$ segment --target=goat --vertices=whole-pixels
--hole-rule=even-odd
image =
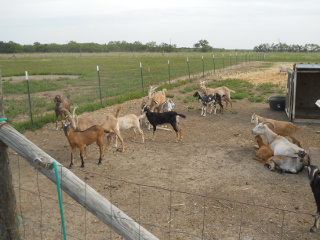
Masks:
[[[226,102],[226,106],[225,109],[227,109],[228,105],[229,102],[232,110],[232,102],[230,94],[230,92],[234,93],[236,92],[232,90],[227,87],[224,86],[213,89],[214,88],[207,88],[205,85],[205,81],[201,81],[200,83],[200,87],[205,94],[208,95],[216,93],[220,94],[221,98]]]
[[[267,160],[274,155],[274,153],[272,149],[270,148],[269,144],[264,144],[262,139],[260,135],[256,135],[255,138],[255,139],[258,144],[259,148],[255,153],[256,155],[257,156],[252,158],[262,163],[267,163]]]
[[[120,108],[118,107],[117,111],[115,115],[115,116],[108,114],[103,116],[97,117],[92,117],[78,116],[74,113],[77,107],[73,109],[73,114],[66,110],[67,114],[66,118],[68,122],[69,121],[71,126],[73,130],[84,130],[94,125],[98,125],[111,132],[117,135],[117,136],[121,142],[122,146],[122,152],[126,151],[125,150],[125,146],[124,141],[120,133],[120,129],[118,119],[117,119],[119,114]]]
[[[156,92],[155,93],[155,89],[158,87],[154,87],[150,86],[150,90],[148,92],[148,99],[151,99],[150,108],[151,111],[157,112],[161,112],[161,108],[162,104],[166,101],[166,95],[167,89],[164,88],[163,90]]]
[[[308,175],[310,182],[310,184],[314,197],[317,207],[317,211],[315,215],[315,219],[314,224],[310,230],[310,232],[315,232],[318,228],[318,224],[320,212],[320,171],[318,167],[314,165],[310,165],[309,167],[308,165]]]
[[[135,134],[135,140],[137,137],[137,130],[140,134],[142,139],[142,143],[144,143],[144,134],[141,128],[140,127],[140,119],[144,118],[145,116],[145,114],[140,114],[142,115],[138,116],[134,114],[128,114],[122,117],[118,117],[118,122],[120,130],[126,130],[132,128]],[[117,139],[118,137],[116,136],[114,147],[117,147]]]
[[[286,72],[286,74],[289,70],[293,70],[291,68],[283,65],[280,65],[279,68],[279,74],[282,72]]]
[[[151,112],[148,105],[144,103],[142,107],[143,110],[146,114],[146,116],[148,120],[153,127],[153,141],[155,138],[155,132],[158,124],[170,123],[176,133],[176,142],[182,140],[182,130],[179,125],[179,117],[186,118],[186,116],[182,114],[178,114],[177,112],[173,111],[166,112],[162,113]]]
[[[291,138],[293,143],[301,147],[301,145],[299,141],[294,137],[294,134],[299,130],[306,128],[306,126],[304,126],[300,127],[290,122],[273,120],[274,119],[267,119],[258,115],[257,115],[254,113],[251,118],[251,123],[255,125],[256,127],[259,123],[264,122],[272,122],[267,124],[268,127],[277,134],[285,137],[287,136]]]
[[[298,171],[302,170],[304,166],[306,166],[310,164],[309,154],[306,153],[305,150],[290,142],[284,137],[276,134],[265,124],[268,122],[258,123],[258,125],[252,129],[252,133],[256,135],[265,135],[270,145],[270,148],[274,151],[274,155],[266,161],[269,162],[265,165],[271,170],[277,170],[283,172],[297,173]]]
[[[62,123],[62,125],[65,135],[67,138],[72,149],[71,156],[71,160],[69,168],[71,168],[74,162],[75,152],[76,152],[76,148],[79,148],[80,152],[81,164],[81,168],[85,167],[84,166],[84,161],[87,157],[86,152],[86,146],[96,143],[99,146],[100,154],[98,165],[100,165],[105,152],[110,144],[111,140],[111,136],[108,136],[108,140],[105,149],[103,147],[103,141],[106,133],[110,133],[102,127],[97,125],[92,126],[89,128],[85,130],[81,131],[77,130],[73,130],[69,127],[70,123],[70,122],[67,123]]]
[[[161,108],[161,112],[165,112],[172,111],[172,110],[175,106],[174,102],[170,99],[166,100],[162,105]]]
[[[206,94],[203,95],[198,92],[196,92],[192,95],[197,98],[198,98],[200,102],[202,105],[202,109],[201,114],[202,116],[206,116],[207,107],[210,106],[210,115],[212,112],[212,105],[214,105],[214,114],[216,114],[216,103],[217,101],[220,106],[220,113],[222,113],[223,107],[222,103],[221,102],[221,95],[217,93],[215,94],[206,95]]]
[[[64,97],[61,95],[56,95],[54,99],[54,103],[56,104],[54,109],[56,116],[56,130],[58,130],[58,117],[61,116],[61,121],[65,116],[65,111],[62,110],[64,109],[68,109],[66,110],[70,111],[70,96],[66,97]]]

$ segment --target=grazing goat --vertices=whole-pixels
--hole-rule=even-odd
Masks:
[[[128,114],[122,117],[118,117],[118,122],[120,130],[126,130],[132,128],[135,134],[135,140],[137,137],[137,130],[140,134],[142,139],[142,143],[144,143],[144,134],[141,128],[140,127],[140,119],[144,118],[145,116],[145,114],[140,114],[142,115],[138,116],[134,114]],[[118,137],[116,136],[114,147],[117,147],[117,139]]]
[[[61,116],[61,121],[65,116],[65,111],[62,110],[64,109],[68,109],[66,110],[70,111],[70,96],[66,97],[64,97],[61,95],[56,95],[54,99],[54,103],[56,104],[54,110],[55,110],[56,118],[56,130],[58,130],[58,117]]]
[[[210,115],[212,112],[212,104],[214,107],[214,114],[216,114],[216,103],[217,101],[220,106],[220,113],[222,113],[223,107],[222,103],[221,102],[221,95],[217,93],[215,94],[206,95],[206,94],[203,95],[198,92],[196,92],[192,95],[197,98],[198,98],[200,102],[202,105],[202,109],[201,114],[202,116],[206,116],[207,107],[210,106]]]
[[[70,123],[62,123],[62,125],[65,135],[67,138],[72,149],[71,156],[70,168],[71,168],[74,162],[75,155],[76,151],[76,148],[79,148],[80,152],[81,164],[81,168],[85,167],[84,166],[84,161],[87,157],[86,152],[86,146],[96,143],[99,147],[100,153],[98,164],[101,164],[102,159],[107,148],[107,146],[109,146],[111,141],[111,137],[109,135],[108,138],[107,145],[105,149],[103,149],[103,144],[104,138],[106,133],[110,132],[106,130],[100,126],[96,125],[92,126],[89,128],[85,130],[81,131],[77,130],[72,130],[70,126],[69,128]]]
[[[256,155],[257,156],[252,158],[262,163],[267,163],[267,160],[274,155],[274,153],[272,149],[270,148],[269,144],[264,144],[262,139],[260,135],[256,135],[255,138],[255,139],[258,144],[259,148],[255,153]]]
[[[317,207],[317,211],[315,215],[315,219],[313,227],[310,230],[310,232],[314,232],[318,229],[318,225],[320,212],[320,171],[318,167],[314,165],[310,165],[309,167],[308,165],[308,176],[310,181],[310,185],[314,196]]]
[[[270,145],[270,148],[274,151],[274,155],[266,161],[269,162],[265,165],[272,171],[277,170],[280,172],[296,173],[301,170],[306,166],[310,164],[309,154],[306,153],[304,149],[288,141],[285,137],[278,135],[271,130],[269,128],[266,124],[268,122],[262,122],[264,123],[259,123],[256,127],[252,129],[252,133],[256,135],[265,135]]]
[[[230,92],[234,93],[236,92],[224,86],[213,89],[214,88],[207,88],[205,85],[205,81],[201,81],[200,83],[200,87],[205,94],[208,95],[218,93],[222,98],[222,100],[226,102],[226,106],[225,109],[227,109],[228,105],[229,102],[232,110],[232,102],[230,94]]]
[[[120,133],[120,129],[118,119],[117,119],[120,109],[119,107],[116,112],[115,116],[108,114],[103,116],[95,117],[87,116],[89,117],[82,116],[78,116],[74,113],[77,107],[73,109],[73,115],[72,113],[71,115],[69,111],[65,111],[67,112],[66,120],[69,121],[71,126],[73,130],[84,130],[94,125],[98,125],[111,132],[117,135],[117,136],[121,142],[122,146],[122,152],[126,151],[125,150],[125,145],[122,137]]]
[[[156,128],[158,124],[170,123],[176,133],[176,142],[182,140],[182,131],[179,125],[179,117],[186,118],[186,116],[182,114],[178,114],[177,112],[173,111],[166,112],[162,113],[151,112],[148,105],[144,103],[142,107],[143,110],[146,114],[148,120],[153,127],[153,141],[155,138],[155,134]]]
[[[256,127],[259,123],[266,122],[272,122],[267,124],[268,127],[277,134],[285,137],[287,136],[291,138],[293,143],[301,147],[301,145],[299,141],[294,137],[294,135],[296,132],[297,131],[306,128],[306,126],[304,126],[300,127],[290,122],[273,120],[274,119],[267,119],[258,115],[257,115],[254,113],[251,118],[251,123],[255,125]]]
[[[155,89],[158,87],[154,87],[150,86],[150,90],[148,92],[148,99],[151,99],[150,107],[150,111],[155,112],[161,112],[161,108],[162,104],[166,101],[166,95],[167,89],[164,89],[160,91],[156,92],[155,93]]]

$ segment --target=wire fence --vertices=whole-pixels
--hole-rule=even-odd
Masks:
[[[82,169],[74,169],[73,172],[117,207],[128,214],[131,218],[160,239],[204,239],[208,240],[217,239],[243,239],[249,236],[253,239],[311,239],[305,235],[308,229],[303,232],[297,230],[297,225],[311,218],[313,214],[305,212],[288,210],[271,206],[267,206],[250,202],[243,202],[218,196],[212,196],[145,184],[141,184],[94,172],[87,171]],[[22,239],[63,239],[62,229],[55,184],[42,175],[17,154],[9,153],[16,195],[17,215],[19,219],[19,226],[10,226],[19,228]],[[68,239],[121,239],[123,238],[113,231],[66,194],[63,194],[63,203],[65,214],[66,230]],[[316,234],[314,239],[319,238]],[[63,167],[58,171],[63,171]],[[112,216],[115,220],[117,216]]]

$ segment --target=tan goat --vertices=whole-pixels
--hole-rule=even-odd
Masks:
[[[230,92],[234,93],[236,92],[232,90],[227,87],[224,86],[216,88],[207,88],[205,85],[205,81],[201,81],[200,83],[200,87],[203,92],[207,95],[213,94],[217,93],[221,95],[221,99],[226,102],[226,106],[225,108],[226,110],[229,102],[232,110],[232,102],[230,94]]]
[[[256,135],[255,138],[256,142],[257,141],[259,148],[260,149],[255,152],[256,155],[257,156],[252,158],[262,163],[267,163],[269,158],[274,155],[274,153],[272,149],[271,150],[269,143],[268,145],[264,144],[262,139],[260,135]]]
[[[294,135],[296,132],[297,131],[306,128],[306,126],[304,126],[300,127],[290,122],[273,120],[274,119],[267,119],[258,115],[254,113],[251,118],[251,123],[253,123],[256,127],[259,123],[264,122],[269,122],[274,123],[274,127],[272,124],[268,123],[267,124],[268,127],[277,134],[285,137],[287,136],[291,138],[293,143],[300,147],[301,147],[301,145],[299,141],[294,137]]]
[[[166,95],[167,89],[164,88],[163,90],[156,92],[155,93],[155,89],[158,87],[154,87],[150,86],[150,90],[148,92],[148,99],[151,99],[150,107],[150,111],[153,112],[161,112],[161,109],[162,105],[166,100]]]
[[[84,130],[94,125],[98,125],[111,132],[112,133],[116,134],[120,141],[121,141],[122,146],[122,150],[124,153],[125,149],[125,145],[122,137],[120,133],[120,129],[118,120],[117,118],[120,110],[119,106],[115,115],[115,116],[109,114],[97,117],[87,116],[77,116],[75,113],[76,108],[74,108],[73,113],[74,114],[69,114],[71,113],[67,111],[68,115],[67,113],[66,119],[70,122],[71,126],[74,130]]]

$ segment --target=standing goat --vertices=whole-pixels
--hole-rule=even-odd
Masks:
[[[202,105],[202,109],[201,114],[202,116],[206,116],[207,108],[209,105],[210,109],[210,115],[212,112],[212,106],[214,106],[214,114],[216,114],[216,103],[217,101],[220,106],[220,113],[222,113],[223,107],[222,103],[221,102],[221,95],[217,93],[208,95],[204,94],[203,95],[198,92],[196,92],[192,95],[197,98],[198,98],[200,102]]]
[[[75,113],[76,108],[74,108],[73,113],[72,115],[69,111],[65,111],[67,112],[66,120],[70,122],[72,129],[77,130],[84,130],[94,125],[98,125],[111,132],[117,135],[122,145],[122,152],[126,151],[125,150],[125,145],[122,137],[120,133],[120,129],[118,120],[118,116],[120,109],[119,107],[116,112],[115,116],[109,114],[97,117],[87,116],[89,117],[81,116],[77,116]]]
[[[86,146],[96,143],[99,146],[100,154],[98,165],[100,165],[102,160],[104,156],[104,154],[110,144],[111,140],[111,136],[108,136],[108,140],[105,149],[103,149],[103,144],[104,138],[106,133],[110,132],[106,130],[100,126],[95,125],[85,130],[81,131],[77,130],[73,130],[69,127],[70,123],[62,123],[63,128],[65,135],[67,138],[72,149],[71,156],[70,168],[71,168],[74,162],[75,155],[76,151],[76,148],[79,148],[80,152],[81,164],[81,168],[85,167],[84,166],[84,161],[87,157],[86,152]]]
[[[254,113],[251,118],[251,123],[255,125],[256,127],[259,123],[266,122],[267,122],[267,126],[273,131],[277,134],[285,137],[287,136],[291,138],[293,143],[301,147],[301,145],[299,141],[294,137],[294,134],[299,130],[306,128],[306,126],[304,126],[300,127],[290,122],[273,120],[274,119],[267,119],[258,115]]]
[[[234,93],[236,92],[232,90],[227,87],[224,86],[216,88],[207,88],[205,85],[205,81],[201,81],[200,83],[200,87],[203,92],[207,95],[218,93],[222,98],[222,100],[226,102],[226,106],[225,109],[227,109],[228,105],[229,102],[232,110],[232,102],[230,94],[230,92]]]
[[[309,167],[308,165],[308,176],[310,181],[310,185],[316,202],[317,207],[317,211],[315,215],[315,219],[313,227],[310,230],[310,232],[314,232],[318,229],[318,225],[320,212],[320,171],[318,167],[314,165],[310,165]]]
[[[301,170],[306,166],[310,164],[309,154],[306,153],[305,150],[290,142],[286,138],[282,136],[278,135],[271,130],[269,128],[266,124],[267,122],[259,123],[256,127],[252,129],[252,133],[256,135],[265,135],[270,145],[270,147],[274,152],[274,156],[270,157],[267,161],[267,166],[271,171],[277,170],[280,172],[296,173]]]
[[[134,138],[136,139],[137,137],[137,130],[140,134],[142,139],[142,143],[144,143],[144,134],[141,128],[140,127],[140,119],[144,118],[145,117],[145,113],[144,113],[139,116],[138,116],[134,114],[128,114],[122,117],[118,117],[118,122],[120,130],[126,130],[132,128],[134,132],[135,136]],[[117,147],[117,139],[118,137],[116,136],[114,147]]]
[[[186,116],[182,114],[178,114],[177,112],[173,111],[166,112],[162,113],[151,112],[148,105],[144,103],[142,106],[143,111],[145,112],[148,120],[153,127],[153,141],[155,138],[155,134],[156,128],[158,124],[170,123],[176,133],[176,142],[182,140],[182,131],[179,125],[179,117],[186,118]]]
[[[64,97],[61,95],[56,95],[54,99],[54,103],[56,104],[54,109],[56,116],[56,130],[58,130],[58,117],[61,116],[61,121],[65,116],[65,111],[62,109],[68,109],[66,110],[70,111],[70,96],[66,97]]]
[[[150,107],[150,111],[155,112],[161,112],[161,108],[162,104],[166,101],[166,95],[167,89],[164,89],[160,91],[156,92],[155,93],[155,89],[158,87],[154,87],[150,86],[150,90],[148,92],[148,99],[151,99]]]
[[[161,112],[165,112],[172,111],[172,110],[175,106],[174,102],[170,99],[166,100],[162,105],[161,108]]]

